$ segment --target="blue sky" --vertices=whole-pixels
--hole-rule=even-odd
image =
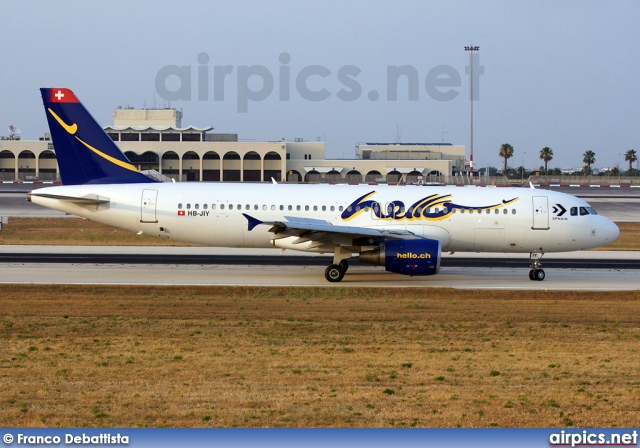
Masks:
[[[396,141],[399,126],[401,142],[450,142],[469,146],[469,79],[464,70],[469,61],[464,45],[480,45],[479,63],[485,71],[479,78],[479,99],[474,104],[474,156],[477,166],[500,165],[499,146],[507,141],[515,147],[514,165],[539,165],[539,149],[549,145],[556,153],[550,167],[580,167],[584,150],[595,150],[598,168],[625,163],[621,154],[632,147],[640,152],[640,90],[637,85],[640,62],[638,55],[640,3],[631,1],[431,1],[320,1],[155,2],[143,0],[134,2],[62,2],[3,1],[0,40],[3,44],[0,77],[3,92],[0,104],[0,134],[6,134],[8,125],[18,125],[27,139],[39,138],[47,129],[38,87],[71,87],[102,125],[113,124],[112,112],[118,106],[163,106],[168,103],[156,88],[159,75],[166,66],[191,67],[191,100],[177,99],[170,102],[184,113],[183,125],[213,126],[217,132],[238,133],[241,139],[269,140],[302,138],[326,140],[328,158],[352,157],[357,142]],[[417,100],[409,100],[406,77],[400,77],[397,101],[387,99],[387,67],[408,65],[418,76]],[[428,74],[443,65],[459,75],[460,83],[436,89],[458,93],[447,101],[437,100],[427,92]],[[328,98],[311,102],[295,85],[304,70],[317,74],[305,78],[308,91],[327,90]],[[215,66],[230,66],[231,72],[224,80],[224,99],[214,98]],[[165,88],[181,93],[186,88],[177,76],[164,77]],[[352,74],[346,81],[361,88],[359,96],[338,77],[341,69]],[[261,91],[261,101],[242,101],[243,95]],[[198,100],[202,84],[208,85],[208,100]],[[273,90],[263,86],[264,76],[273,77]],[[199,67],[206,67],[209,76],[197,78]],[[350,101],[339,98],[340,89],[349,91]],[[201,52],[209,56],[206,65],[198,62]],[[263,70],[245,81],[241,75]],[[326,76],[320,76],[312,66],[320,66]],[[289,99],[284,101],[281,89],[289,90]],[[283,52],[289,55],[287,63],[280,62]],[[380,98],[371,101],[373,89]]]

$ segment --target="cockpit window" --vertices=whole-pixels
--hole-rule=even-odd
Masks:
[[[577,216],[578,214],[578,208],[576,207],[571,207],[570,212],[571,216]]]
[[[580,207],[580,216],[588,215],[589,214],[588,210],[584,207]]]
[[[586,207],[587,211],[588,210],[590,214],[594,215],[598,215],[598,214],[595,209],[594,209],[591,207]]]

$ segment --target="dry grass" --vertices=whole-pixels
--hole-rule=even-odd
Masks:
[[[79,218],[11,218],[0,232],[0,245],[88,245],[137,246],[194,246],[194,245],[146,235],[139,235],[135,232],[116,228],[108,225]]]
[[[35,245],[104,245],[127,246],[195,246],[188,244],[145,235],[138,235],[134,232],[115,228],[107,225],[77,218],[12,218],[3,228],[0,232],[0,245],[28,244]],[[617,241],[601,250],[640,250],[640,223],[618,223],[622,234]]]
[[[394,427],[417,426],[442,427],[549,427],[570,426],[585,427],[636,426],[640,412],[640,366],[637,359],[640,340],[640,292],[531,292],[394,289],[297,288],[32,286],[3,285],[0,295],[0,425],[16,427],[150,426],[299,427]]]

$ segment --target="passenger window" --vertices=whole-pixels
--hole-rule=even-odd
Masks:
[[[191,204],[189,203],[187,203],[186,208],[189,209],[191,208]]]
[[[343,206],[339,206],[338,210],[342,212],[343,210]]]
[[[284,206],[282,205],[279,206],[280,211],[283,211],[284,210]]]
[[[415,215],[413,216],[420,216],[422,212],[422,208],[421,207],[417,207],[415,211]]]
[[[503,214],[506,214],[504,215],[508,214],[508,210],[506,208],[504,209],[503,210]]]
[[[178,205],[178,209],[182,209],[182,203],[179,203]]]
[[[580,207],[580,216],[588,215],[589,214],[588,210],[584,207]]]
[[[293,210],[293,206],[291,205],[288,206],[288,211],[292,211]]]
[[[454,214],[458,212],[457,211],[454,207],[452,210],[453,215]]]
[[[350,205],[347,209],[347,211],[351,212],[352,211],[352,207]],[[392,210],[392,206],[390,204],[389,209]]]
[[[570,215],[573,216],[578,216],[578,208],[576,207],[571,207],[570,211]]]
[[[487,209],[486,212],[486,214],[490,214],[491,213],[490,209]]]
[[[258,204],[254,204],[254,210],[258,210],[259,208]]]
[[[330,211],[334,211],[335,209],[334,205],[333,207],[332,205],[330,208]]]
[[[305,207],[305,211],[309,211],[309,207],[307,204]]]
[[[313,208],[314,211],[317,211],[318,209],[317,205],[316,207],[315,205]]]
[[[225,205],[224,204],[220,204],[220,209],[223,210],[225,209]]]
[[[271,210],[274,211],[276,210],[276,206],[275,205],[271,205]]]
[[[513,215],[517,214],[516,213],[516,209],[513,209],[512,212]]]
[[[266,211],[267,209],[267,205],[263,205],[262,208],[262,209]]]
[[[463,214],[465,213],[465,209],[460,209],[460,213]]]
[[[499,214],[499,209],[495,209],[495,214]]]
[[[233,210],[233,204],[229,204],[229,210]]]
[[[472,214],[474,213],[474,210],[473,209],[469,209],[469,213]]]
[[[240,204],[238,204],[237,208],[238,210],[242,210],[242,205]]]
[[[208,204],[203,204],[203,209],[207,210],[206,209],[208,208]]]
[[[322,207],[322,211],[326,211],[326,206],[323,205]]]
[[[246,204],[245,209],[245,210],[249,211],[251,209],[250,204]]]
[[[216,210],[216,204],[212,204],[211,208],[213,209],[211,210]]]
[[[297,211],[300,211],[301,210],[301,206],[299,205],[297,205],[296,208]]]

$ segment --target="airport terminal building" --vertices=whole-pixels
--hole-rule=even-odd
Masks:
[[[139,170],[152,170],[179,181],[269,182],[273,179],[279,182],[338,183],[392,183],[447,182],[454,176],[465,171],[469,167],[465,157],[465,147],[444,143],[365,143],[357,145],[355,157],[351,159],[325,159],[325,142],[312,142],[301,139],[261,142],[240,140],[237,134],[215,133],[212,127],[182,126],[182,112],[175,109],[143,109],[119,108],[114,111],[114,125],[103,128]],[[54,148],[48,134],[37,141],[22,140],[14,136],[0,138],[0,181],[59,181],[59,174]]]

